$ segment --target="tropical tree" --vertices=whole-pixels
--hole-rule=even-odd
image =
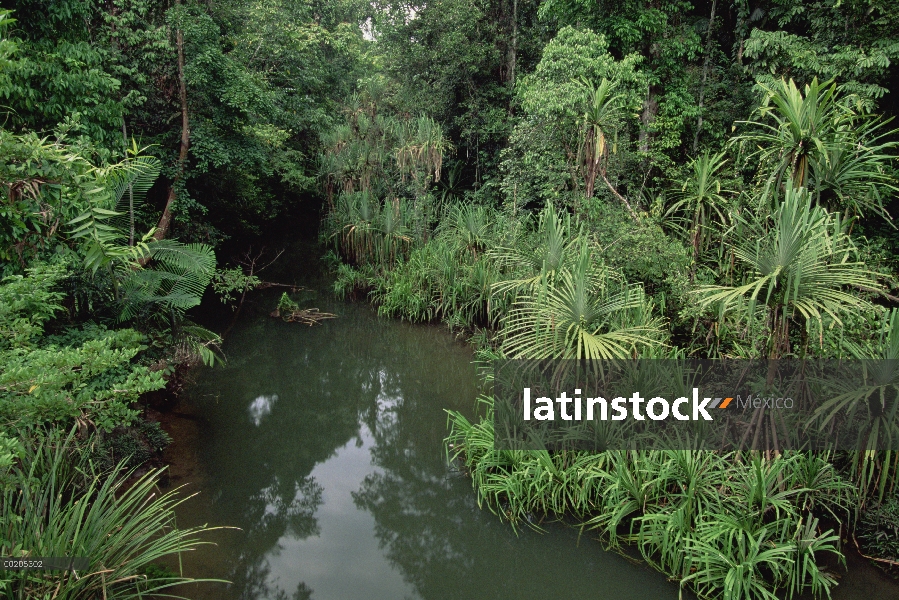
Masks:
[[[757,220],[741,217],[748,234],[743,242],[733,245],[732,249],[735,256],[747,269],[744,283],[732,286],[701,286],[696,293],[701,307],[718,306],[722,320],[727,312],[740,311],[752,321],[760,305],[764,311],[763,318],[766,329],[765,355],[769,358],[779,358],[791,352],[790,326],[795,323],[802,337],[802,354],[806,349],[810,322],[823,326],[825,317],[841,326],[840,316],[850,311],[868,307],[867,301],[846,289],[853,287],[875,288],[876,284],[862,262],[853,259],[857,257],[856,249],[848,233],[847,221],[813,204],[807,190],[787,185],[782,202],[768,219]]]
[[[875,116],[857,97],[845,94],[844,88],[831,81],[822,84],[815,78],[801,90],[793,80],[781,80],[772,87],[764,87],[766,100],[758,110],[759,120],[744,122],[751,130],[731,139],[731,143],[744,142],[752,148],[747,154],[747,159],[759,159],[761,176],[766,177],[764,200],[789,181],[793,188],[808,188],[818,201],[834,205],[854,214],[862,214],[863,210],[869,209],[886,216],[882,201],[885,195],[898,189],[891,165],[896,156],[897,142],[888,138],[896,132],[884,130],[887,123]]]
[[[579,122],[578,167],[584,180],[586,198],[592,198],[597,175],[607,183],[606,174],[607,163],[609,154],[616,151],[615,137],[620,118],[624,113],[624,94],[613,94],[618,84],[603,77],[598,86],[586,79],[580,80],[587,97],[587,107]]]

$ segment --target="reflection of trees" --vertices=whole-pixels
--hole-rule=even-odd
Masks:
[[[420,408],[423,399],[404,389],[403,401],[378,415],[377,423],[372,428],[376,444],[372,450],[373,462],[384,470],[367,476],[360,490],[353,494],[356,505],[371,512],[376,522],[376,535],[390,560],[426,600],[466,598],[511,597],[503,579],[511,572],[496,565],[479,565],[486,549],[508,536],[505,526],[478,510],[469,482],[448,473],[442,451],[443,431],[423,436]],[[478,567],[490,570],[490,578],[478,577],[474,570]],[[485,579],[489,579],[495,587],[493,591],[485,588]],[[516,552],[505,552],[514,562]],[[440,421],[441,431],[446,423]]]
[[[445,421],[435,429],[430,424],[428,390],[411,385],[402,387],[401,401],[379,413],[372,429],[374,435],[373,462],[383,470],[368,476],[353,497],[356,505],[369,511],[376,520],[375,533],[388,558],[424,600],[453,600],[461,598],[576,598],[597,597],[618,599],[675,598],[678,590],[660,577],[611,554],[603,554],[599,544],[585,537],[578,548],[572,530],[545,537],[525,529],[517,535],[488,511],[478,509],[470,480],[448,470],[442,449]]]
[[[231,555],[227,559],[231,572],[226,575],[241,598],[287,598],[286,593],[272,583],[266,557],[285,535],[301,539],[318,533],[315,511],[322,502],[322,488],[309,476],[315,465],[328,459],[338,449],[360,434],[360,420],[381,436],[395,429],[382,422],[389,412],[378,408],[386,399],[404,397],[409,389],[431,409],[423,426],[430,429],[429,453],[440,457],[446,419],[442,411],[463,385],[470,386],[474,376],[467,359],[447,361],[444,334],[376,319],[366,307],[319,307],[340,314],[338,319],[310,329],[259,315],[232,330],[225,349],[230,362],[224,368],[208,371],[192,392],[210,425],[200,441],[203,461],[213,475],[205,492],[216,506],[215,513],[227,516],[227,524],[240,528],[229,544]],[[293,598],[309,598],[312,591],[301,585]],[[473,387],[466,402],[473,405]],[[439,399],[427,399],[426,389]]]

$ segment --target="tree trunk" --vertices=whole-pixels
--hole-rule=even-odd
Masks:
[[[133,184],[129,183],[128,187],[129,201],[129,246],[134,246],[135,229],[134,208]],[[129,160],[128,157],[128,152],[129,148],[128,141],[126,124],[124,116],[122,126],[125,157],[126,165]]]
[[[179,85],[179,92],[182,121],[182,127],[179,154],[175,177],[169,188],[168,195],[163,213],[158,223],[153,238],[158,241],[164,239],[169,229],[172,217],[172,205],[177,196],[177,186],[182,178],[188,153],[190,133],[189,126],[184,65],[183,36],[182,31],[179,27],[176,31],[177,61]],[[181,5],[180,0],[176,4]]]
[[[511,50],[509,58],[509,83],[514,89],[516,74],[517,50],[517,40],[518,36],[517,17],[518,0],[513,0],[512,31],[512,39]]]
[[[599,174],[609,189],[617,199],[623,203],[634,220],[638,222],[638,218],[632,207],[626,198],[619,193],[612,185],[604,174]]]
[[[649,151],[650,134],[648,130],[649,126],[653,123],[658,112],[658,103],[657,99],[658,91],[655,86],[651,85],[648,91],[647,96],[643,104],[643,111],[640,118],[642,125],[638,140],[639,144],[639,150],[645,153]]]
[[[711,52],[713,28],[715,16],[717,0],[713,0],[711,10],[710,18],[707,31],[707,35],[702,77],[699,91],[698,108],[699,112],[696,131],[694,136],[693,147],[694,155],[698,149],[699,137],[703,122],[704,93],[707,81]]]

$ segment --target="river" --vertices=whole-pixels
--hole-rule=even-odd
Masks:
[[[205,537],[216,544],[185,555],[185,571],[192,576],[225,578],[232,584],[201,583],[179,592],[196,599],[251,600],[552,599],[677,600],[678,586],[645,565],[604,550],[599,542],[569,526],[544,522],[547,532],[515,531],[486,509],[478,509],[471,481],[447,465],[443,442],[447,429],[446,408],[473,414],[478,390],[472,351],[441,327],[412,325],[380,317],[364,303],[339,302],[323,291],[310,304],[339,316],[314,328],[269,317],[279,295],[270,291],[256,294],[226,340],[227,366],[201,370],[174,410],[162,419],[175,440],[167,452],[171,485],[199,493],[178,508],[178,525],[230,525],[240,529],[219,530]],[[877,571],[862,564],[847,575],[834,600],[899,600],[899,590]]]

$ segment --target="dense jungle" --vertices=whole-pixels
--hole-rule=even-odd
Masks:
[[[231,571],[194,573],[179,560],[186,551],[202,556],[222,529],[174,518],[194,499],[170,483],[163,452],[173,439],[156,416],[189,390],[243,385],[230,360],[293,389],[276,366],[285,354],[301,356],[359,404],[308,403],[295,434],[315,441],[315,453],[294,455],[282,430],[271,447],[295,463],[254,509],[309,537],[322,493],[309,472],[367,425],[379,469],[352,497],[375,517],[379,541],[399,568],[486,535],[532,535],[558,521],[580,528],[579,547],[557,552],[565,557],[599,548],[619,552],[661,573],[659,587],[689,597],[751,600],[837,596],[847,567],[877,570],[882,587],[899,574],[899,453],[888,448],[899,436],[899,368],[822,417],[822,427],[861,405],[874,416],[852,447],[825,453],[743,445],[727,449],[570,451],[499,450],[494,445],[491,361],[499,359],[877,359],[889,365],[899,354],[899,4],[894,0],[148,0],[7,0],[0,9],[0,551],[5,558],[88,556],[88,572],[0,570],[2,598],[77,599],[192,597],[197,579],[240,579]],[[526,569],[500,551],[494,563],[458,572],[408,567],[403,577],[420,598],[502,598],[515,588],[471,584],[470,570]],[[238,316],[257,309],[264,319],[303,337],[266,346],[250,339]],[[407,390],[407,428],[380,417],[372,385]],[[420,509],[442,493],[447,507],[472,502],[501,527],[449,521],[448,508]],[[423,512],[448,521],[432,538],[390,534],[397,513],[424,530]],[[288,395],[253,395],[248,432]],[[318,299],[303,295],[309,264],[325,273]],[[430,372],[464,363],[478,373],[449,382]],[[445,468],[464,480],[465,494],[426,483],[444,477]],[[269,468],[232,456],[234,467],[252,479]],[[289,597],[247,583],[241,598]],[[348,375],[334,366],[361,351],[367,357]],[[391,370],[407,369],[405,385],[387,383]],[[459,340],[448,351],[439,328]],[[293,598],[314,597],[301,581]],[[371,305],[386,326],[360,312]],[[328,394],[310,375],[302,385]],[[404,356],[432,357],[413,368]],[[863,597],[888,597],[884,586]],[[441,411],[422,408],[430,395]],[[423,389],[433,376],[440,393]],[[406,488],[390,480],[402,470]]]

